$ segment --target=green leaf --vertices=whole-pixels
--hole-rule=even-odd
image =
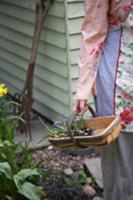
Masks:
[[[0,139],[0,148],[3,148],[4,145],[2,141]]]
[[[22,122],[25,123],[25,122],[21,116],[13,115],[11,115],[7,117],[6,118],[7,121],[17,120]]]
[[[33,176],[40,176],[39,171],[38,173],[37,169],[31,169],[27,168],[29,169],[23,169],[20,171],[14,176],[16,180],[20,180],[22,182],[27,178]]]
[[[26,197],[30,200],[40,200],[40,196],[39,191],[40,190],[39,187],[36,186],[29,182],[25,182],[22,186],[22,187],[19,191],[19,193]]]
[[[7,195],[5,197],[6,200],[13,200],[12,197],[11,197]]]
[[[39,171],[38,173],[37,169],[32,169],[34,170],[30,169],[23,169],[20,171],[15,175],[14,176],[13,178],[17,188],[19,189],[17,190],[21,190],[22,188],[23,182],[29,177],[36,176],[40,176]]]
[[[87,177],[84,171],[82,170],[80,170],[77,176],[77,178],[80,183],[84,183]]]
[[[6,178],[11,179],[12,179],[12,171],[10,165],[6,162],[1,162],[0,165],[0,174],[4,174]]]

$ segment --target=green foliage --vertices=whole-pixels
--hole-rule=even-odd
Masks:
[[[65,177],[64,175],[64,182],[68,185],[74,187],[81,187],[81,185],[85,182],[87,177],[84,171],[85,170],[79,170],[76,176],[72,178],[68,177]]]
[[[22,199],[36,200],[40,200],[40,188],[34,185],[29,181],[31,177],[37,176],[40,177],[40,174],[34,169],[35,170],[30,169],[26,169],[22,170],[15,174],[13,172],[10,166],[7,162],[1,162],[0,165],[0,192],[1,200],[9,199],[13,200]]]
[[[7,162],[3,162],[1,163],[0,164],[0,174],[4,174],[7,179],[11,179],[12,175],[12,172],[10,167],[8,163]]]
[[[78,174],[77,175],[76,179],[81,183],[84,183],[86,180],[87,176],[85,172],[83,171],[85,170],[80,170]]]
[[[66,121],[62,121],[64,122],[59,122],[54,128],[50,128],[46,126],[45,127],[47,128],[49,137],[52,138],[65,137],[69,136],[69,133],[67,123]],[[76,135],[80,135],[80,130],[84,127],[83,123],[83,119],[82,117],[78,117],[73,120],[71,128],[73,132],[76,132]]]
[[[17,127],[20,121],[22,122],[24,120],[19,116],[14,115],[10,112],[12,109],[12,105],[15,103],[10,101],[4,96],[1,96],[0,99],[0,199],[3,200],[40,200],[41,198],[41,188],[37,186],[36,187],[36,183],[40,178],[40,174],[33,164],[32,157],[32,153],[27,142],[20,142],[15,139]]]
[[[76,187],[80,187],[81,186],[79,181],[77,179],[73,178],[70,179],[70,177],[63,177],[64,179],[65,184],[69,185],[67,186]]]

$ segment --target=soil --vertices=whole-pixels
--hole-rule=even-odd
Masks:
[[[47,181],[45,177],[40,184],[42,186],[43,186],[45,193],[46,191],[46,196],[52,199],[53,200],[85,200],[90,200],[90,198],[83,192],[82,187],[81,187],[75,183],[75,185],[73,184],[71,185],[67,183],[68,179],[69,178],[61,176],[59,177],[54,177],[54,176],[51,178],[47,178]]]

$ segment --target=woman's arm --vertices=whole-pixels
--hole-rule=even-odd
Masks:
[[[85,18],[82,27],[82,36],[79,60],[80,73],[78,83],[76,98],[81,100],[88,99],[90,93],[96,78],[97,72],[98,70],[100,57],[103,51],[104,47],[104,42],[106,38],[108,30],[108,18],[109,0],[87,0],[88,4],[86,4],[87,6],[87,10]]]
[[[96,78],[99,65],[100,58],[102,54],[104,47],[104,42],[106,38],[108,30],[108,18],[109,0],[86,0],[86,13],[82,27],[82,36],[79,60],[80,73],[78,82],[76,98],[72,111],[81,115],[87,110],[87,100],[92,89]]]

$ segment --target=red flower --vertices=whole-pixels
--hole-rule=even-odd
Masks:
[[[124,11],[128,12],[132,10],[132,6],[130,5],[126,5],[123,7]]]
[[[129,124],[133,122],[133,107],[131,107],[124,109],[124,110],[120,115],[121,119],[124,123],[125,124]]]

